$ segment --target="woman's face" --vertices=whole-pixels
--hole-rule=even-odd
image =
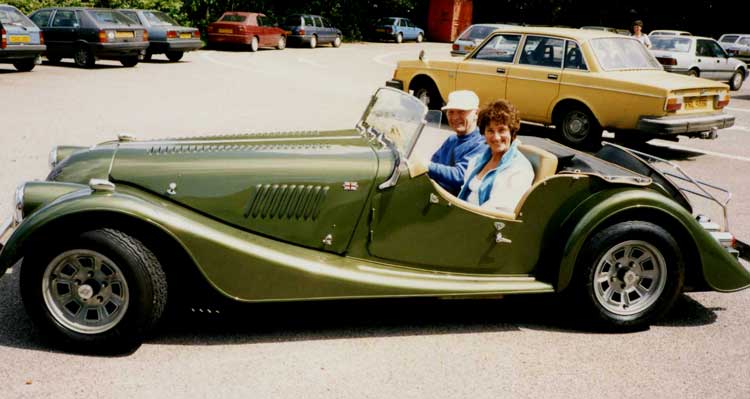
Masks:
[[[487,143],[493,154],[497,154],[502,155],[508,150],[511,144],[512,140],[510,129],[504,124],[495,121],[491,121],[485,128],[484,135]]]
[[[637,25],[635,25],[634,24],[633,29],[634,34],[638,35],[641,34],[642,29],[641,26]]]

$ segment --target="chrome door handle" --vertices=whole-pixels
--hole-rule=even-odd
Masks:
[[[506,73],[506,69],[504,68],[497,68],[496,71],[498,74],[504,74]]]
[[[558,75],[556,74],[548,74],[547,78],[552,80],[556,80],[558,79]]]

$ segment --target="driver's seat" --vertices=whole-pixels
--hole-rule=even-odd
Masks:
[[[534,171],[535,176],[532,185],[533,185],[555,174],[557,169],[558,162],[558,158],[551,153],[538,147],[531,145],[520,144],[518,148],[531,163]]]

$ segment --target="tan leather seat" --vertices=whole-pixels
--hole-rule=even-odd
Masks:
[[[520,144],[519,149],[532,165],[535,175],[532,185],[533,185],[555,174],[557,169],[558,161],[557,157],[551,153],[538,147],[530,145]]]

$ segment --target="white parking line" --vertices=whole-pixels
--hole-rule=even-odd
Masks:
[[[245,65],[238,65],[217,60],[202,51],[198,53],[203,57],[203,58],[212,63],[223,66],[227,67],[241,70],[245,71],[258,72],[259,70],[254,67],[249,67]]]
[[[298,57],[297,60],[302,63],[303,63],[319,68],[326,68],[328,67],[324,65],[316,62],[312,60],[306,58]]]
[[[721,158],[734,160],[746,162],[750,162],[750,157],[747,157],[706,150],[699,149],[691,147],[685,146],[680,145],[669,142],[659,140],[655,140],[652,144],[658,144],[659,147],[672,149],[684,151],[688,151],[705,155],[713,156]]]
[[[726,107],[725,110],[735,111],[746,112],[750,112],[750,109],[738,108],[730,107]]]
[[[395,67],[398,65],[397,64],[393,62],[388,62],[384,60],[387,58],[392,57],[397,55],[409,53],[410,52],[404,51],[400,51],[396,52],[392,52],[381,54],[372,58],[373,61],[379,64],[391,67]]]

